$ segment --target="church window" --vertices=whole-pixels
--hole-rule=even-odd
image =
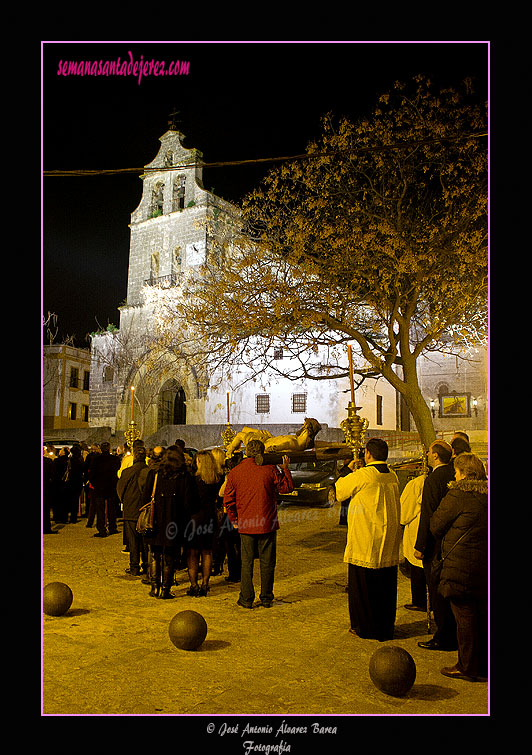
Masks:
[[[298,393],[292,395],[292,413],[306,413],[307,397],[307,393]]]
[[[256,413],[261,414],[266,414],[270,413],[270,395],[266,394],[256,394]]]
[[[185,184],[186,180],[184,175],[181,175],[176,178],[173,189],[173,211],[182,210],[185,206]]]
[[[114,368],[111,366],[107,366],[104,368],[103,375],[103,382],[112,382],[114,378]]]
[[[151,269],[150,271],[151,275],[151,279],[154,280],[159,277],[159,264],[160,258],[158,252],[154,252],[151,256]]]
[[[79,386],[79,372],[78,368],[74,367],[71,367],[70,374],[70,378],[69,387],[72,388],[78,388]]]
[[[164,183],[157,183],[153,189],[151,210],[150,217],[155,217],[159,216],[163,214],[164,196]]]
[[[376,425],[383,425],[383,397],[380,395],[376,395]]]

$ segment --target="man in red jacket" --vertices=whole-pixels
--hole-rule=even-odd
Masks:
[[[223,501],[230,521],[239,530],[241,542],[241,587],[238,605],[247,608],[252,608],[255,595],[253,584],[253,562],[255,557],[259,557],[261,574],[260,606],[271,607],[274,598],[273,591],[274,576],[276,561],[276,539],[279,526],[277,512],[276,492],[287,493],[293,491],[293,480],[288,466],[289,456],[282,456],[282,466],[280,470],[274,465],[261,465],[264,444],[259,440],[251,440],[246,447],[246,458],[228,473]]]

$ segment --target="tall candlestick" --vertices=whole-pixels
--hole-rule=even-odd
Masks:
[[[353,369],[352,352],[351,345],[348,345],[349,370],[350,383],[351,395],[351,401],[354,406],[355,402],[354,382]]]
[[[134,420],[134,386],[132,386],[131,389],[131,421],[133,424]]]
[[[227,422],[229,425],[230,419],[230,414],[229,405],[230,407],[229,398],[229,392],[227,392]]]

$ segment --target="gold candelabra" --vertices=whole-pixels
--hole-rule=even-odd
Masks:
[[[221,432],[221,436],[223,441],[224,447],[227,449],[236,436],[237,434],[231,426],[230,421],[230,413],[229,392],[227,392],[227,426],[225,430]]]
[[[348,345],[349,372],[351,399],[347,407],[348,417],[341,422],[340,426],[344,434],[346,444],[350,446],[353,450],[354,459],[356,458],[364,443],[364,436],[368,426],[369,422],[366,418],[362,418],[357,415],[357,410],[361,408],[356,406],[355,397],[352,349],[351,345]]]
[[[125,437],[130,449],[131,449],[134,441],[140,438],[141,433],[139,429],[134,420],[134,393],[135,389],[133,385],[131,388],[131,420],[129,423],[128,428],[124,433]]]
[[[368,419],[357,416],[357,410],[361,408],[356,406],[354,401],[350,401],[347,408],[348,414],[347,418],[342,421],[340,426],[344,434],[346,444],[350,446],[353,450],[354,457],[356,458],[364,443],[364,436],[369,424]]]
[[[138,427],[134,421],[130,421],[127,430],[123,433],[130,448],[131,448],[134,441],[140,437],[141,433]]]

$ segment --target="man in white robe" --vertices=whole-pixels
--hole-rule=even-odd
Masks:
[[[416,541],[420,518],[423,487],[426,477],[425,475],[420,475],[408,481],[401,494],[401,523],[404,527],[402,544],[404,557],[409,562],[412,603],[404,605],[408,610],[427,611],[427,591],[425,575],[419,560],[414,555]]]
[[[348,580],[349,610],[351,625],[350,632],[364,638],[386,641],[393,638],[397,595],[397,576],[401,538],[399,484],[396,474],[387,466],[388,446],[382,439],[372,438],[367,442],[364,456],[365,466],[358,470],[352,461],[354,471],[336,482],[336,495],[340,502],[349,499],[347,541],[343,560],[348,564]]]

